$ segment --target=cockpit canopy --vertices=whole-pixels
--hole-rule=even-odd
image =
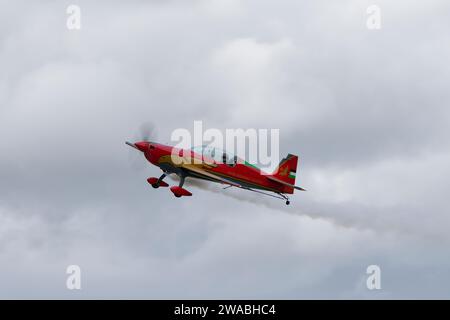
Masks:
[[[239,162],[242,160],[235,155],[229,152],[225,152],[225,151],[219,148],[217,148],[210,146],[204,145],[202,146],[196,146],[190,149],[193,151],[198,154],[200,154],[204,157],[207,157],[214,160],[217,163],[224,163],[230,166],[234,166]]]

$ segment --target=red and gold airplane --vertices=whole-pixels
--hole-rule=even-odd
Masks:
[[[260,193],[285,200],[288,206],[290,202],[287,194],[293,194],[295,189],[303,191],[306,190],[295,185],[296,172],[298,157],[290,154],[282,160],[272,174],[266,174],[255,166],[237,157],[229,154],[219,149],[208,146],[195,147],[191,149],[178,149],[174,147],[148,141],[143,141],[134,143],[126,142],[126,144],[142,152],[148,161],[161,169],[163,173],[159,178],[153,177],[146,179],[153,188],[166,187],[170,186],[162,180],[169,174],[176,174],[180,179],[179,185],[169,188],[176,197],[193,195],[189,191],[183,188],[185,178],[189,177],[211,181],[227,185],[227,187],[236,187]]]

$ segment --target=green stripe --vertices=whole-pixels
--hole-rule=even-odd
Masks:
[[[246,161],[243,163],[247,166],[252,167],[258,170],[261,170],[256,166],[254,165],[249,163]]]

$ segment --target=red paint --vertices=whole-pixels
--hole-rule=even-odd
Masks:
[[[192,193],[185,189],[178,186],[174,186],[169,189],[174,193],[174,195],[179,197],[182,196],[192,196]]]

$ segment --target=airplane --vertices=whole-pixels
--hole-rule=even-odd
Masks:
[[[259,193],[265,195],[285,200],[286,205],[290,204],[288,194],[293,194],[294,190],[307,191],[301,187],[295,186],[296,172],[298,159],[296,155],[288,154],[286,158],[282,159],[277,168],[270,174],[265,173],[255,166],[220,149],[209,146],[201,146],[188,149],[178,149],[168,145],[147,141],[132,143],[126,141],[127,145],[142,152],[147,160],[152,164],[160,168],[163,172],[159,178],[153,177],[148,178],[147,181],[153,188],[166,187],[170,186],[163,180],[167,175],[176,174],[180,179],[179,185],[169,188],[175,197],[192,196],[191,192],[183,188],[184,183],[187,177],[210,181],[226,185],[225,189],[231,187],[235,187]]]

